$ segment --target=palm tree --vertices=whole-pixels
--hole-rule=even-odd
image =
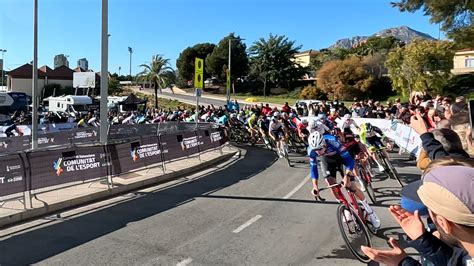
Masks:
[[[162,55],[153,55],[151,61],[149,65],[145,64],[140,65],[140,67],[144,67],[144,71],[139,74],[138,77],[139,80],[144,81],[152,82],[154,86],[155,94],[155,108],[158,108],[158,96],[157,98],[158,88],[162,94],[162,88],[164,88],[172,83],[172,77],[174,77],[174,71],[169,65],[169,59],[165,59]]]

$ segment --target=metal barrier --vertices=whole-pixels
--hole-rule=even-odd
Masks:
[[[26,201],[31,199],[31,195],[37,193],[86,182],[96,179],[108,179],[111,186],[112,177],[155,166],[162,167],[164,172],[166,162],[198,156],[203,152],[218,148],[227,142],[226,135],[224,129],[216,127],[210,124],[201,125],[202,129],[185,131],[188,125],[182,126],[175,124],[165,129],[161,128],[163,134],[149,135],[144,133],[153,131],[160,132],[160,125],[153,127],[134,128],[135,135],[129,141],[104,145],[90,145],[59,147],[34,151],[26,151],[0,156],[0,202],[7,200],[24,196]],[[69,133],[68,140],[71,144],[71,136],[78,136],[83,139],[91,139],[95,137],[89,130],[79,129]],[[115,136],[124,135],[123,127],[117,127]],[[48,143],[61,143],[58,139],[48,140]],[[178,127],[182,129],[171,133],[167,131]],[[41,136],[50,139],[49,133]],[[139,135],[141,131],[144,135]]]

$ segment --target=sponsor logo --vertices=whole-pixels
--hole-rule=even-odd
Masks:
[[[56,175],[59,176],[64,172],[63,167],[62,169],[61,164],[63,159],[62,158],[58,158],[57,160],[53,162],[53,168],[56,172]]]

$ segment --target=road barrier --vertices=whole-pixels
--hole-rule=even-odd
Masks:
[[[201,124],[196,128],[196,124],[175,123],[161,128],[157,125],[140,125],[131,129],[121,125],[113,129],[111,138],[114,142],[104,145],[93,144],[77,145],[71,140],[83,139],[94,140],[95,136],[91,135],[91,129],[78,129],[67,133],[67,146],[45,148],[33,151],[25,150],[0,156],[0,202],[12,199],[24,198],[24,202],[29,201],[34,194],[86,182],[103,179],[108,181],[111,185],[114,177],[151,167],[161,167],[165,172],[165,164],[171,161],[194,156],[198,156],[203,152],[221,148],[227,141],[227,136],[224,129],[211,124]],[[49,133],[40,136],[46,138],[55,138],[47,143],[59,143],[65,139],[58,140],[56,134],[52,137]],[[19,143],[10,142],[9,145],[15,145],[19,150],[22,137],[10,138],[12,140],[17,139]]]

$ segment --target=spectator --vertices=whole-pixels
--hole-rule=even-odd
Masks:
[[[462,96],[458,96],[460,97],[456,97],[455,101],[456,102],[451,105],[451,113],[454,114],[467,111],[467,105],[464,97]]]
[[[474,186],[474,165],[472,160],[465,162],[469,166],[459,165],[447,166],[444,162],[434,161],[425,172],[422,184],[416,192],[423,204],[427,207],[430,216],[439,231],[439,238],[426,231],[418,211],[411,213],[398,206],[390,206],[390,212],[410,239],[409,245],[415,248],[425,260],[424,265],[472,265],[474,254],[474,194],[471,190]],[[373,260],[388,265],[421,265],[418,261],[408,256],[398,245],[394,238],[388,239],[393,250],[379,250],[367,247],[362,247],[362,251]]]
[[[289,102],[285,102],[285,103],[281,110],[283,113],[289,113],[291,109],[288,103]]]

